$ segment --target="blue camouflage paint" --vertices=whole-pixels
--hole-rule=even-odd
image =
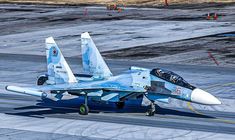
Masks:
[[[151,81],[156,81],[163,82],[165,86],[165,88],[171,91],[170,95],[167,96],[172,97],[179,99],[185,100],[187,101],[191,101],[191,94],[192,90],[184,87],[182,87],[178,85],[174,84],[162,79],[155,76],[151,75]],[[159,94],[165,94],[163,93],[155,93],[156,97]],[[152,96],[148,98],[153,99],[156,98]]]
[[[131,67],[130,70],[120,75],[113,76],[110,70],[96,47],[94,43],[87,32],[81,35],[82,48],[83,68],[93,76],[89,80],[79,81],[75,77],[60,51],[53,38],[51,37],[47,38],[46,40],[48,71],[48,79],[45,83],[49,85],[44,85],[31,88],[27,90],[13,86],[8,90],[11,91],[18,92],[26,94],[35,95],[35,93],[31,91],[35,90],[38,92],[59,91],[59,94],[52,94],[53,97],[59,99],[59,100],[63,98],[62,93],[67,93],[80,96],[86,94],[94,99],[99,101],[101,100],[109,102],[117,102],[122,101],[130,97],[135,97],[137,98],[142,96],[143,102],[145,102],[146,96],[149,100],[154,101],[168,102],[168,98],[170,97],[188,101],[191,101],[191,96],[194,97],[194,95],[203,93],[206,96],[202,96],[201,99],[207,99],[202,97],[207,97],[209,93],[203,92],[201,89],[195,90],[195,87],[186,82],[182,77],[171,71],[164,70],[157,68],[152,70],[143,68],[135,67]],[[196,100],[198,99],[193,98],[194,101],[200,103],[204,103],[204,101]],[[218,104],[220,101],[216,101],[212,104]],[[193,90],[193,96],[191,95]]]
[[[88,47],[86,47],[86,50],[82,57],[83,57],[83,61],[84,65],[83,63],[84,69],[89,69],[90,61],[88,60],[90,60],[89,56],[90,56],[92,50]],[[88,45],[87,43],[86,45]]]
[[[48,62],[47,60],[48,64],[52,63],[55,64],[59,63],[60,59],[61,59],[59,51],[57,46],[52,46],[49,51],[49,53]],[[57,51],[56,52],[56,53],[53,52]]]

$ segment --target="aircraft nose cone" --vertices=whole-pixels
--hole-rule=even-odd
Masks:
[[[197,103],[209,105],[218,105],[222,103],[215,97],[209,93],[203,90],[197,88],[193,90],[191,94],[191,101]]]

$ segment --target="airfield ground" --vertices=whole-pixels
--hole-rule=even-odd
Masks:
[[[41,139],[125,139],[183,139],[235,139],[235,108],[235,27],[235,5],[200,6],[162,8],[141,8],[127,7],[120,14],[116,11],[107,11],[104,6],[79,6],[45,5],[0,4],[0,80],[0,123],[0,139]],[[109,108],[104,111],[92,113],[88,116],[79,116],[76,109],[53,109],[49,107],[43,107],[38,98],[11,94],[4,89],[5,85],[23,85],[27,86],[34,85],[37,75],[46,73],[46,65],[44,39],[49,36],[53,36],[60,47],[64,55],[75,73],[81,70],[80,34],[86,31],[90,33],[97,46],[115,74],[117,74],[133,65],[151,68],[160,67],[174,71],[185,78],[190,83],[208,91],[216,96],[222,101],[223,105],[211,107],[173,100],[168,104],[159,103],[160,109],[154,118],[144,116],[144,108],[131,108],[132,113],[124,111],[117,113]],[[218,20],[206,20],[207,12],[219,14]]]
[[[46,5],[13,5],[1,4],[1,10],[0,24],[1,32],[0,43],[5,46],[0,47],[1,53],[16,53],[29,54],[44,55],[44,46],[43,42],[45,37],[53,36],[62,48],[66,56],[70,56],[77,57],[80,53],[80,33],[86,31],[90,32],[99,49],[101,50],[104,57],[108,59],[123,59],[155,61],[161,63],[168,63],[206,65],[217,65],[209,56],[208,52],[212,54],[220,66],[227,66],[234,67],[235,58],[234,54],[235,44],[234,38],[235,6],[222,6],[205,8],[171,9],[131,8],[126,8],[120,14],[116,11],[107,11],[105,7],[60,6]],[[208,11],[210,13],[216,13],[219,15],[218,20],[206,20]],[[19,47],[22,51],[18,51]]]

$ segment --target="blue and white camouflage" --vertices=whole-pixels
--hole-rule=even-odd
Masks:
[[[60,50],[52,37],[46,38],[46,42],[45,40],[46,46],[47,65],[47,67],[48,73],[47,71],[48,79],[48,84],[56,84],[69,83],[73,83],[77,82],[77,81],[70,68],[64,58]]]
[[[173,72],[165,70],[159,68],[151,69],[136,67],[132,67],[127,71],[119,75],[113,75],[99,52],[90,36],[88,32],[86,32],[81,34],[82,62],[84,71],[90,74],[92,76],[87,80],[78,80],[82,77],[75,77],[72,71],[63,56],[60,50],[52,37],[46,38],[47,73],[47,77],[46,84],[38,86],[28,87],[6,86],[6,90],[26,94],[43,97],[43,98],[51,96],[60,100],[64,93],[80,96],[85,96],[91,98],[96,101],[114,102],[118,103],[123,102],[129,98],[134,98],[141,97],[144,103],[149,102],[152,108],[154,108],[153,104],[157,104],[158,102],[169,103],[169,98],[173,98],[196,103],[210,105],[222,104],[218,99],[209,93],[193,86],[188,83],[181,77]]]
[[[82,62],[84,71],[89,73],[92,74],[95,79],[103,79],[108,78],[113,75],[112,74],[110,70],[102,57],[93,41],[90,36],[87,32],[86,32],[81,35],[81,43],[82,57],[83,61]]]

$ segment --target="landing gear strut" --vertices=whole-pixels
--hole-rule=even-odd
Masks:
[[[88,98],[86,93],[85,95],[85,103],[80,106],[79,109],[79,114],[82,115],[88,115],[89,109],[88,104],[87,106]]]
[[[155,104],[152,102],[150,106],[150,109],[146,112],[146,116],[154,116],[156,108],[155,110]]]

